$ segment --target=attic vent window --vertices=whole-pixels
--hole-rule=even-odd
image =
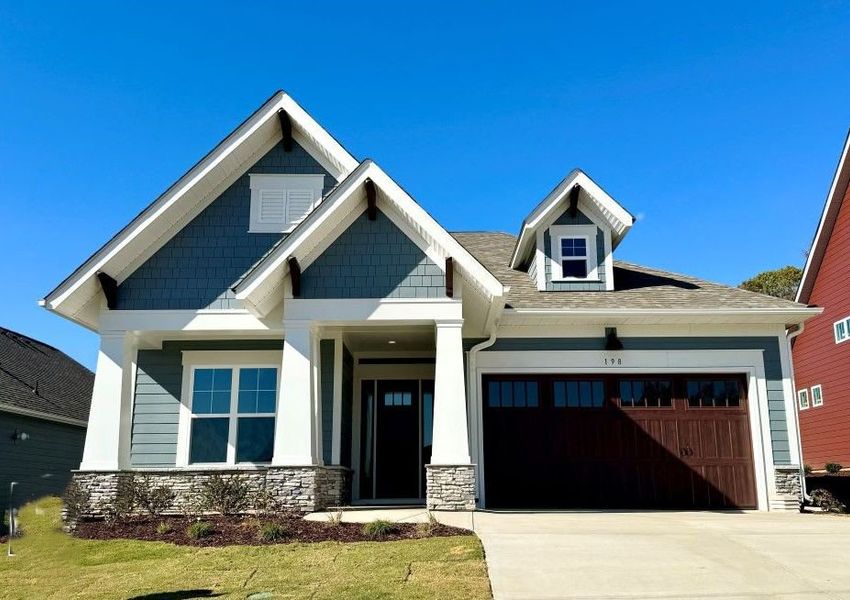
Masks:
[[[324,175],[253,174],[250,177],[251,200],[249,233],[288,233],[310,213],[321,200],[324,183]]]

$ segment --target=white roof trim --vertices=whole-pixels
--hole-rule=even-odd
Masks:
[[[207,177],[239,148],[262,129],[266,132],[273,131],[279,136],[279,126],[271,120],[277,121],[277,113],[281,108],[289,114],[293,127],[293,136],[301,140],[306,140],[322,156],[316,158],[340,181],[358,166],[356,159],[350,154],[285,92],[279,91],[273,96],[158,198],[44,298],[40,304],[51,310],[63,313],[62,305],[86,283],[90,284],[98,271],[105,270],[115,273],[121,270],[119,263],[122,254],[129,252],[128,246],[178,204],[183,202],[192,188]],[[73,311],[64,311],[66,316],[87,326],[94,324],[78,317]],[[79,306],[86,304],[91,298],[85,298],[78,302]]]
[[[615,248],[634,223],[634,217],[580,169],[575,169],[560,182],[556,187],[524,220],[511,261],[511,268],[517,269],[534,246],[536,230],[548,219],[552,218],[556,209],[563,203],[574,186],[578,184],[585,193],[581,198],[587,197],[612,228],[612,247]]]
[[[692,319],[707,319],[713,322],[745,322],[778,323],[785,325],[796,325],[822,313],[824,309],[813,307],[794,308],[690,309],[620,309],[534,308],[511,308],[504,311],[505,317],[566,317],[577,320],[596,320],[607,321],[612,323],[620,319],[635,319],[678,320],[685,323]]]
[[[441,250],[444,256],[452,256],[456,265],[462,271],[491,298],[504,296],[503,286],[493,275],[423,209],[374,162],[366,160],[328,196],[316,210],[312,213],[235,287],[235,297],[255,307],[263,303],[264,297],[270,292],[268,282],[281,282],[288,271],[287,260],[293,256],[316,235],[330,235],[337,220],[333,213],[343,206],[362,200],[362,187],[366,179],[370,179],[383,195],[379,197],[379,203],[386,200],[405,218],[410,227],[426,241]]]
[[[82,420],[62,416],[24,408],[6,404],[0,404],[0,412],[4,412],[50,421],[82,427],[87,427],[87,422]]]
[[[807,259],[800,285],[797,292],[796,301],[804,304],[808,304],[815,282],[820,267],[839,211],[850,180],[850,163],[848,163],[848,155],[850,151],[850,132],[848,132],[843,149],[821,216]]]

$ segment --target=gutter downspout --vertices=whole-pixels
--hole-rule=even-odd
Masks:
[[[792,391],[794,395],[794,422],[798,443],[798,450],[801,469],[801,491],[803,503],[811,502],[811,498],[807,493],[805,477],[805,465],[803,457],[802,444],[799,415],[799,406],[797,398],[797,394],[796,381],[794,371],[794,363],[791,345],[792,340],[802,333],[805,327],[805,323],[801,323],[794,329],[787,329],[786,334],[787,342],[789,346],[788,350],[789,358],[790,371],[789,375],[792,383]]]

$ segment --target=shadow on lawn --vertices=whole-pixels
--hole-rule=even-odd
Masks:
[[[215,593],[209,589],[195,589],[193,590],[183,590],[167,592],[160,592],[135,596],[127,600],[189,600],[199,598],[211,598],[220,596],[223,594]]]

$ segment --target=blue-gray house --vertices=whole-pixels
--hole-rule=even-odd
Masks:
[[[76,480],[92,492],[92,504],[114,500],[122,480],[143,472],[176,490],[178,511],[194,482],[227,472],[305,512],[343,504],[423,504],[436,509],[580,507],[788,509],[796,507],[800,493],[800,449],[786,333],[819,311],[798,304],[618,260],[614,257],[635,224],[633,216],[585,173],[574,169],[530,211],[516,236],[497,232],[449,233],[374,161],[356,159],[286,93],[279,91],[42,300],[44,307],[100,334],[100,348],[85,447]]]

